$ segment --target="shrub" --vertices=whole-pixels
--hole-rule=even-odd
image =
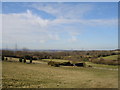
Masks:
[[[84,59],[83,57],[83,61],[89,61],[89,58],[85,57]]]
[[[60,65],[58,64],[54,64],[54,67],[60,67]]]
[[[76,63],[75,66],[81,67],[85,67],[85,63],[84,62],[82,63]]]
[[[60,65],[60,63],[59,62],[49,61],[48,64],[49,65],[57,67],[61,66]]]
[[[2,60],[3,62],[5,58],[3,57],[5,56],[2,56]]]
[[[30,58],[30,63],[32,63],[32,58]]]
[[[33,58],[29,55],[25,55],[25,56],[26,59],[30,59]]]
[[[90,65],[88,65],[88,67],[93,67]]]
[[[67,66],[72,66],[74,65],[69,62],[62,62],[64,63],[60,63],[60,65]]]
[[[26,58],[24,58],[24,63],[26,63]]]
[[[49,60],[48,65],[50,65],[54,62],[50,61]]]
[[[22,62],[22,58],[19,58],[19,62]]]
[[[54,66],[55,62],[54,61],[50,61],[49,60],[48,65]]]

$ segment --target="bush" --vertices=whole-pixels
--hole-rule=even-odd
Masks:
[[[30,60],[32,57],[30,55],[26,55],[23,57]]]
[[[26,63],[26,58],[24,58],[24,63]]]
[[[32,63],[32,58],[30,58],[30,63]]]
[[[22,62],[22,58],[19,58],[19,62]]]
[[[88,67],[93,67],[90,65],[88,65]]]
[[[54,64],[54,67],[59,67],[61,65],[57,64]]]
[[[89,58],[85,57],[84,59],[83,57],[83,61],[89,61]]]
[[[54,62],[50,61],[49,60],[48,65],[50,65]]]
[[[49,65],[57,67],[61,66],[60,65],[60,63],[52,61],[49,61],[48,64]]]
[[[5,56],[2,56],[2,60],[3,62],[5,58],[3,57]]]
[[[49,60],[48,65],[54,66],[55,62],[51,61],[50,62]]]
[[[84,62],[82,63],[76,63],[75,66],[81,67],[85,67],[85,63]]]
[[[72,66],[74,65],[69,62],[62,62],[64,63],[60,63],[60,65],[67,66]]]

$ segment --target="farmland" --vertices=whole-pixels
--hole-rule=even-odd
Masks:
[[[117,88],[118,86],[118,71],[116,70],[102,69],[83,67],[74,67],[68,66],[54,67],[48,66],[46,62],[40,61],[38,61],[42,63],[36,64],[28,64],[24,63],[16,62],[3,61],[3,88]],[[113,66],[111,66],[113,67],[103,65],[104,67],[109,68],[118,68]],[[102,67],[102,65],[98,65],[98,67]],[[15,58],[14,58],[11,60],[15,60]],[[96,65],[97,67],[97,64],[93,64]],[[89,63],[87,64],[92,64],[90,63]],[[17,59],[16,61],[18,61]]]
[[[3,51],[2,58],[3,61],[2,66],[2,77],[3,88],[117,88],[118,86],[118,57],[119,53],[113,50],[114,51],[69,51],[49,52],[41,52],[21,51],[15,51],[17,52],[9,51]],[[77,66],[78,63],[85,63],[85,65],[81,66]],[[66,64],[68,62],[71,64]],[[32,60],[31,64],[30,60]],[[52,64],[49,63],[52,62]]]

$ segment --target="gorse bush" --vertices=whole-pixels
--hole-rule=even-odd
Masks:
[[[22,58],[19,58],[19,62],[22,62]]]
[[[48,64],[49,65],[57,67],[61,66],[60,65],[60,63],[59,62],[49,61]]]
[[[48,65],[54,66],[55,62],[54,61],[50,61],[49,60]]]
[[[24,58],[24,63],[26,63],[26,58]]]
[[[30,58],[30,63],[32,63],[32,58]]]

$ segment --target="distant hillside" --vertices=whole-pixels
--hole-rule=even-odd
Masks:
[[[118,65],[119,64],[120,66],[120,63],[118,61],[118,55],[110,55],[112,56],[100,57],[92,60],[90,61],[97,64],[101,64],[112,65]]]
[[[110,55],[112,56],[100,57],[106,60],[118,60],[118,55]],[[99,57],[98,59],[100,59]]]

